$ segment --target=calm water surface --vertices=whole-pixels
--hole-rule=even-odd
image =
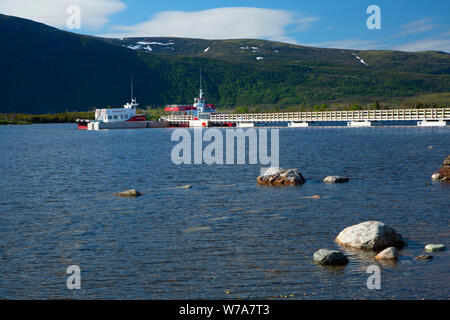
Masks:
[[[0,127],[0,298],[23,298],[42,299],[53,298],[194,299],[198,298],[273,299],[293,295],[290,299],[448,299],[450,284],[450,251],[434,253],[433,261],[419,262],[413,258],[424,253],[423,246],[428,243],[450,244],[449,212],[450,184],[430,183],[430,176],[450,153],[450,128],[385,127],[377,128],[318,128],[280,129],[280,166],[299,169],[308,181],[301,187],[261,187],[254,181],[260,170],[257,165],[173,165],[170,156],[174,143],[170,139],[173,129],[77,131],[74,124]],[[402,250],[398,264],[378,264],[370,253],[345,250],[351,262],[344,268],[317,267],[312,261],[312,254],[319,248],[341,249],[332,241],[343,228],[367,220],[380,220],[393,227],[408,240],[408,247]],[[66,267],[73,264],[81,266],[82,290],[66,289]],[[367,290],[367,266],[377,263],[381,268],[381,290]],[[330,173],[351,177],[348,184],[328,185],[320,181]],[[115,198],[114,193],[134,187],[146,195],[136,199]],[[193,185],[192,189],[176,188],[188,184]],[[323,199],[310,199],[311,195],[322,195]]]

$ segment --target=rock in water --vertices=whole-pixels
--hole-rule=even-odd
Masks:
[[[115,196],[126,197],[137,197],[142,195],[141,193],[134,189],[130,189],[132,190],[128,190],[115,194]]]
[[[325,249],[320,249],[314,253],[313,258],[314,262],[321,265],[334,265],[339,266],[348,264],[349,260],[348,259],[342,252],[333,250]]]
[[[347,178],[339,176],[327,176],[323,181],[327,183],[344,183],[349,181],[349,178]]]
[[[378,253],[375,258],[379,260],[397,260],[398,258],[398,253],[396,248],[394,247],[389,247]]]
[[[443,165],[444,169],[445,167],[450,168],[450,156],[449,156],[444,160]]]
[[[433,252],[444,251],[446,248],[446,246],[442,244],[427,244],[425,247],[425,251],[429,252]]]
[[[437,180],[441,181],[450,182],[450,156],[449,156],[444,160],[443,164],[437,173],[433,174],[432,177],[433,180]]]
[[[297,169],[290,169],[286,170],[281,168],[270,167],[272,168],[267,169],[265,173],[257,178],[258,184],[285,185],[298,185],[302,184],[306,181],[301,174]]]
[[[389,247],[403,248],[406,244],[401,235],[397,233],[394,229],[381,222],[375,221],[369,221],[348,227],[339,233],[335,240],[339,245],[361,249],[372,250],[382,250]]]
[[[424,254],[426,255],[421,255],[415,258],[415,260],[424,261],[433,259],[433,256],[430,254]]]
[[[431,178],[432,180],[437,181],[435,180],[439,180],[441,179],[441,175],[438,173],[436,173],[432,175]]]

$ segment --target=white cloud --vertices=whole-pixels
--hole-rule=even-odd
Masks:
[[[381,49],[407,51],[421,51],[434,50],[450,52],[450,30],[437,35],[413,41],[405,42],[408,36],[417,35],[416,39],[419,34],[432,30],[436,28],[431,19],[425,18],[424,19],[416,20],[401,26],[401,30],[396,34],[378,39],[372,40],[350,39],[304,44],[308,46],[347,49],[351,49],[370,50]],[[403,43],[399,44],[400,43],[403,39]]]
[[[442,51],[450,53],[450,38],[426,38],[428,39],[423,39],[411,42],[406,43],[395,47],[396,50],[405,51],[420,51],[435,50]]]
[[[79,6],[81,11],[81,27],[89,29],[99,29],[109,22],[109,16],[125,9],[126,5],[119,0],[0,0],[0,13],[8,15],[16,16],[40,22],[59,28],[65,28],[69,15],[67,12],[67,8],[72,5]]]
[[[426,18],[418,20],[408,23],[401,26],[402,31],[399,33],[393,36],[393,38],[401,37],[416,34],[425,32],[433,29],[436,27],[432,24],[431,23],[431,19]]]
[[[413,52],[416,51],[427,51],[431,50],[436,51],[442,51],[450,53],[450,38],[442,35],[439,37],[427,38],[409,42],[398,45],[393,45],[382,41],[384,40],[369,40],[351,39],[304,44],[306,46],[328,48],[370,50],[376,50],[380,49],[385,50],[393,50]]]
[[[264,39],[287,42],[295,42],[295,40],[289,36],[287,28],[292,27],[297,32],[307,30],[318,18],[314,17],[300,16],[290,11],[269,9],[248,7],[228,7],[224,8],[218,8],[193,12],[177,11],[167,11],[158,13],[149,20],[135,25],[127,26],[116,26],[112,28],[113,33],[104,36],[121,38],[128,37],[183,37],[209,39],[226,39],[249,38]]]
[[[329,41],[314,43],[302,44],[307,46],[327,48],[348,49],[358,49],[362,50],[377,49],[382,47],[382,45],[378,43],[378,40],[370,40],[350,39],[344,39],[346,40]]]

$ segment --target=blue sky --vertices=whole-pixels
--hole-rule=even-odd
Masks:
[[[423,1],[419,0],[374,0],[370,1],[360,0],[318,0],[314,1],[294,0],[261,1],[203,0],[169,0],[165,1],[141,0],[0,0],[0,13],[25,17],[67,30],[68,6],[74,4],[80,8],[81,18],[81,29],[71,31],[87,34],[118,37],[137,36],[148,36],[193,37],[215,39],[238,38],[259,38],[313,46],[358,49],[392,49],[408,51],[435,50],[450,52],[450,1],[446,0]],[[369,30],[366,25],[366,21],[369,16],[366,12],[368,5],[378,5],[381,10],[381,29]]]

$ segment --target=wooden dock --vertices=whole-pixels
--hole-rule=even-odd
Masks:
[[[334,111],[310,112],[291,112],[269,113],[239,114],[224,114],[218,113],[210,115],[209,119],[203,119],[213,125],[247,123],[251,123],[255,124],[260,123],[301,123],[324,122],[348,122],[348,126],[370,126],[372,122],[389,121],[418,121],[418,125],[427,126],[439,125],[438,126],[446,125],[446,121],[450,121],[450,108],[431,108],[429,109],[403,109],[381,110]],[[162,118],[173,123],[183,123],[187,124],[196,119],[192,116],[170,115]]]

